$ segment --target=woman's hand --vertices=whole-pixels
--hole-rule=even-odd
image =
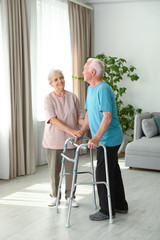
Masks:
[[[76,143],[78,140],[79,137],[80,139],[83,135],[82,131],[78,130],[77,130],[74,135],[74,142]]]
[[[75,139],[77,137],[78,138],[83,136],[83,134],[80,130],[72,129],[71,128],[70,133]]]

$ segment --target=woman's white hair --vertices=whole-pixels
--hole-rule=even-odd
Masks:
[[[91,61],[91,64],[90,62],[89,68],[90,70],[95,69],[96,71],[96,75],[98,76],[102,76],[103,78],[104,72],[104,63],[100,60],[96,58],[89,58],[87,61],[87,62]]]
[[[48,82],[51,83],[52,81],[52,79],[53,75],[58,73],[62,75],[64,78],[63,72],[61,70],[57,69],[51,69],[48,76]]]

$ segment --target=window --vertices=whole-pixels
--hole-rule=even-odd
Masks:
[[[44,120],[44,108],[43,110],[44,102],[44,98],[47,94],[53,90],[48,83],[48,75],[51,68],[60,69],[64,73],[66,85],[65,88],[67,90],[72,91],[72,82],[71,59],[70,37],[69,26],[68,7],[67,2],[58,0],[36,0],[36,20],[35,17],[35,12],[33,12],[32,16],[33,23],[36,22],[35,26],[31,21],[30,26],[36,31],[31,30],[31,40],[34,42],[31,42],[32,46],[31,54],[32,58],[32,72],[33,94],[33,102],[34,106],[37,120],[40,121]],[[35,36],[35,38],[32,37]]]

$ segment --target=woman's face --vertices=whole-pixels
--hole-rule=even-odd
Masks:
[[[65,81],[63,75],[59,73],[57,73],[53,75],[52,78],[52,82],[50,84],[55,90],[56,91],[64,90],[65,85]]]

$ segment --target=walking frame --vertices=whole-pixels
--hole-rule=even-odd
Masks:
[[[57,198],[56,200],[55,213],[58,213],[58,207],[61,189],[62,179],[63,181],[63,176],[68,174],[72,174],[72,180],[71,193],[70,193],[68,209],[67,218],[65,226],[67,228],[71,227],[70,226],[70,220],[71,210],[73,195],[74,190],[77,185],[92,185],[93,187],[93,206],[95,210],[97,208],[96,203],[95,185],[100,184],[105,184],[107,191],[108,204],[109,212],[109,223],[113,223],[112,209],[111,204],[111,198],[109,182],[108,164],[107,161],[107,154],[105,146],[103,144],[99,144],[98,146],[102,146],[104,150],[105,167],[106,173],[106,182],[96,182],[95,179],[94,169],[93,162],[93,149],[90,149],[91,170],[92,171],[83,171],[77,172],[79,157],[80,148],[81,149],[87,149],[87,147],[88,143],[83,143],[79,145],[76,143],[74,143],[74,139],[73,138],[69,138],[65,141],[64,148],[62,155],[62,162],[60,176]],[[92,177],[92,181],[90,182],[77,182],[76,184],[76,175],[79,174],[84,174],[86,173],[90,173]],[[76,158],[72,159],[66,156],[67,145],[69,142],[78,149],[76,149],[75,157]],[[71,173],[64,173],[64,166],[65,160],[70,161],[74,163],[73,172]],[[87,140],[89,143],[90,138],[86,137],[82,137],[77,140]]]

